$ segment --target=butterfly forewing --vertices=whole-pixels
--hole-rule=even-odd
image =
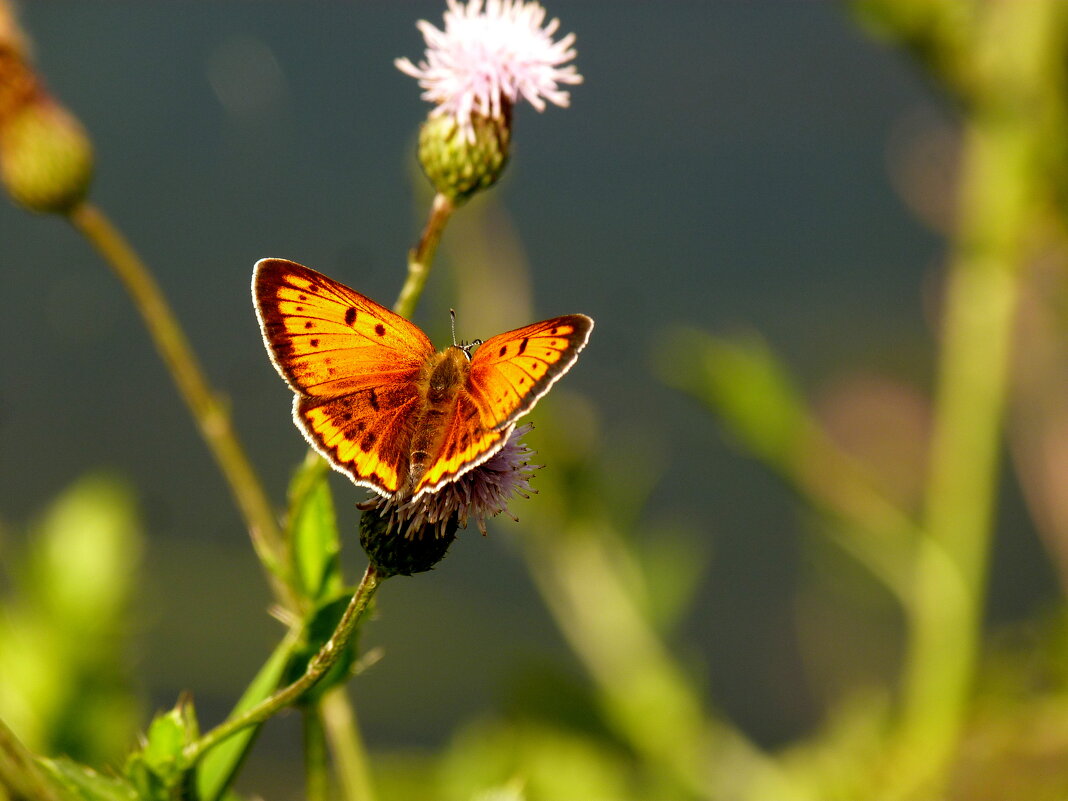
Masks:
[[[593,326],[592,319],[584,315],[568,315],[536,323],[491,338],[478,347],[472,359],[467,385],[468,391],[478,404],[485,427],[502,428],[527,412],[572,365],[587,341]]]
[[[294,390],[309,395],[331,397],[386,383],[408,383],[415,380],[434,348],[422,331],[402,317],[324,275],[295,263],[279,259],[266,259],[258,262],[254,277],[254,293],[262,331],[275,365]]]

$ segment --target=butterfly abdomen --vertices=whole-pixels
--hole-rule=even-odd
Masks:
[[[409,459],[409,489],[416,486],[429,464],[435,461],[448,428],[456,412],[458,393],[466,381],[468,366],[467,357],[460,348],[454,346],[434,355],[427,363],[424,408],[418,417],[411,443]]]

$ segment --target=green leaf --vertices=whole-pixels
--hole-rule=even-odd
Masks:
[[[256,724],[235,734],[207,752],[199,762],[197,773],[197,788],[200,801],[216,801],[222,797],[251,747],[260,727]],[[268,697],[279,687],[288,665],[292,661],[296,638],[292,635],[282,641],[253,679],[231,712],[231,716],[237,715]]]
[[[58,786],[62,788],[61,798],[65,801],[143,801],[134,786],[122,778],[103,775],[86,766],[65,758],[49,759],[40,758],[38,763],[42,770]]]
[[[42,762],[16,737],[14,732],[0,719],[0,798],[8,799],[9,795],[16,799],[24,798],[36,801],[66,801],[72,796],[64,790],[64,786],[55,780]]]
[[[312,454],[295,474],[290,486],[290,507],[288,537],[297,580],[302,597],[315,603],[336,595],[342,588],[339,560],[340,544],[334,508],[328,482],[325,460]]]
[[[199,729],[192,701],[182,698],[174,709],[156,716],[150,725],[142,749],[130,755],[125,766],[126,776],[137,789],[142,798],[154,801],[165,801],[176,798],[190,798],[191,772],[186,768],[182,750],[199,736]]]
[[[132,598],[140,577],[141,530],[132,493],[125,483],[101,474],[83,477],[61,494],[29,530],[24,556],[8,555],[2,566],[15,583],[15,590],[0,608],[0,713],[31,746],[47,753],[60,753],[87,764],[115,763],[123,757],[142,720],[139,700],[131,690],[128,650]]]
[[[683,332],[676,335],[658,362],[663,378],[670,384],[690,394],[712,410],[749,450],[767,460],[780,464],[792,460],[801,437],[808,431],[806,408],[802,397],[788,372],[763,340],[755,336],[731,339],[714,337],[698,332]],[[677,355],[685,353],[685,361]]]

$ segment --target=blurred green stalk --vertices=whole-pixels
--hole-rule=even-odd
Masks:
[[[121,234],[98,208],[87,202],[83,202],[70,211],[69,218],[74,228],[89,241],[126,287],[172,377],[228,483],[246,522],[254,548],[263,564],[268,568],[276,597],[292,609],[299,609],[288,580],[284,546],[274,513],[261,484],[238,439],[225,406],[214,394],[176,317],[148,268]]]
[[[530,538],[527,562],[540,592],[562,633],[594,679],[611,722],[642,758],[676,783],[687,797],[706,798],[768,797],[784,801],[809,798],[803,789],[789,784],[774,762],[725,722],[706,715],[690,680],[671,655],[634,600],[620,567],[626,558],[613,531],[575,526],[566,533],[558,531],[552,539]],[[755,787],[764,795],[751,795]]]
[[[916,557],[913,594],[907,609],[910,627],[890,797],[938,797],[958,739],[976,667],[997,484],[1001,422],[1007,394],[1010,352],[1027,236],[1032,219],[1043,133],[1043,92],[1054,88],[1056,2],[1035,0],[1021,3],[986,3],[970,55],[981,87],[970,100],[965,137],[957,239],[949,268],[931,458],[921,538]]]
[[[332,689],[324,695],[320,702],[323,721],[332,752],[336,771],[343,798],[349,801],[373,801],[375,797],[366,749],[357,724],[355,712],[346,692],[344,685]]]
[[[302,710],[305,776],[305,801],[329,801],[330,793],[327,749],[322,716],[317,702]]]

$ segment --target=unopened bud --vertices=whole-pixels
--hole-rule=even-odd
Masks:
[[[499,179],[509,159],[510,134],[510,114],[505,114],[503,120],[472,114],[473,142],[468,138],[452,116],[448,114],[431,114],[420,129],[418,156],[422,169],[437,191],[459,204],[478,192],[491,186]]]
[[[14,201],[31,211],[45,213],[65,213],[84,198],[89,188],[93,170],[93,154],[89,138],[75,117],[46,96],[40,95],[34,100],[11,112],[0,123],[0,177]]]

